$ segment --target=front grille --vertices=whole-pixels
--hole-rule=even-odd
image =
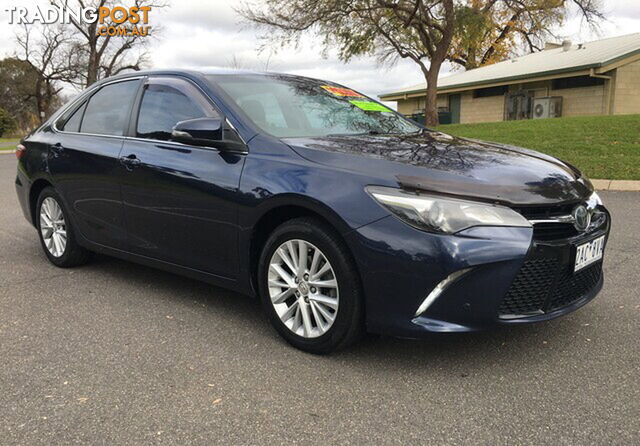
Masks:
[[[553,258],[527,260],[514,280],[499,309],[500,318],[541,314],[568,306],[583,297],[597,286],[602,274],[602,265],[601,261],[574,274],[572,270],[567,268],[559,269],[557,260]]]
[[[546,241],[562,239],[573,237],[580,233],[575,228],[573,224],[561,223],[539,223],[534,225],[533,230],[533,238],[536,240]]]
[[[557,268],[557,259],[535,259],[526,261],[511,286],[500,307],[499,312],[502,315],[515,315],[528,314],[539,312],[544,306],[546,298],[549,288],[554,281]]]
[[[543,220],[555,217],[570,215],[577,203],[571,203],[569,204],[565,204],[545,206],[532,206],[514,207],[515,210],[529,220]]]
[[[564,273],[560,279],[557,286],[550,297],[549,309],[552,310],[558,309],[568,305],[586,294],[594,288],[598,283],[602,274],[602,263],[600,262],[573,274]]]
[[[547,241],[560,240],[575,237],[581,234],[572,223],[557,223],[537,223],[533,225],[533,239],[536,241]],[[592,219],[590,225],[584,233],[585,234],[589,234],[602,229],[607,223],[607,214],[603,212],[597,211],[592,215]]]
[[[602,260],[579,271],[574,273],[575,258],[577,246],[602,236],[607,236],[610,228],[610,216],[603,208],[597,207],[592,213],[590,226],[583,232],[577,231],[573,224],[550,221],[533,224],[533,240],[527,257],[499,306],[498,313],[500,318],[506,319],[543,314],[566,307],[585,297],[597,287],[602,279]],[[552,220],[569,215],[576,203],[544,207],[523,207],[514,209],[530,220]]]
[[[561,240],[575,237],[581,234],[572,223],[560,222],[542,222],[533,224],[533,239],[536,241],[548,241]],[[575,203],[570,205],[561,205],[546,207],[513,208],[519,213],[529,220],[553,220],[554,218],[570,216]],[[591,216],[591,222],[585,233],[590,233],[602,229],[607,223],[607,214],[597,208]]]

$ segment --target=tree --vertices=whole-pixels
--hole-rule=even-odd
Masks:
[[[141,35],[121,36],[102,35],[98,32],[98,28],[104,26],[109,27],[118,26],[109,15],[103,22],[83,23],[71,18],[71,22],[77,33],[74,45],[74,51],[82,60],[81,64],[84,68],[74,83],[82,87],[88,87],[100,79],[118,74],[126,70],[140,70],[147,60],[147,45],[150,37]],[[168,3],[164,0],[54,0],[50,0],[51,4],[59,7],[72,8],[95,8],[121,6],[127,9],[131,7],[148,7],[154,9],[166,7]],[[155,26],[153,32],[155,36],[159,31],[159,27]]]
[[[413,60],[421,70],[427,85],[425,123],[430,126],[437,125],[436,99],[437,95],[437,79],[442,65],[448,56],[455,25],[454,0],[266,0],[264,9],[257,9],[247,3],[238,10],[246,19],[272,32],[268,38],[272,41],[284,44],[297,42],[303,32],[312,31],[322,36],[324,48],[337,47],[341,59],[345,61],[360,55],[377,55],[381,61],[392,62],[399,57]]]
[[[72,37],[68,29],[61,25],[36,28],[32,25],[24,25],[22,32],[16,35],[19,51],[16,55],[16,58],[29,66],[33,77],[33,83],[30,95],[34,98],[37,115],[42,123],[54,109],[56,99],[63,88],[62,83],[71,81],[77,77],[78,73],[77,55],[72,51],[71,43]]]
[[[520,44],[520,38],[534,50],[539,41],[549,33],[553,25],[562,22],[569,4],[574,4],[590,22],[602,17],[597,8],[597,0],[333,0],[266,0],[263,7],[245,3],[237,10],[246,20],[265,30],[264,38],[267,44],[297,44],[302,34],[309,33],[321,36],[324,49],[337,48],[339,58],[345,62],[358,55],[377,55],[380,61],[392,63],[399,58],[410,59],[418,65],[426,81],[425,122],[427,126],[437,125],[437,83],[440,70],[445,61],[452,61],[467,68],[497,61]]]
[[[7,113],[14,118],[16,127],[22,131],[31,127],[39,121],[36,117],[38,113],[35,100],[35,87],[38,74],[34,68],[28,63],[16,58],[6,58],[0,61],[0,103]]]
[[[555,38],[553,30],[563,23],[571,6],[576,8],[584,21],[594,28],[603,17],[599,0],[471,0],[458,6],[456,12],[456,28],[448,60],[467,69],[479,67],[501,61],[523,48],[531,52],[542,50],[547,39]]]

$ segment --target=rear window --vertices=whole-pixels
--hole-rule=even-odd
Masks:
[[[66,121],[62,126],[59,126],[59,130],[70,132],[80,132],[80,126],[84,111],[86,107],[86,103],[85,103],[75,111]]]
[[[129,112],[136,93],[139,81],[137,80],[131,80],[109,85],[102,88],[90,98],[83,117],[80,129],[81,133],[89,133],[93,134],[121,136],[125,134],[125,126],[128,125]]]

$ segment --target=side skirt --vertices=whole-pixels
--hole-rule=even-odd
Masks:
[[[80,245],[89,250],[98,253],[158,269],[208,283],[223,288],[253,297],[256,295],[252,290],[250,284],[243,285],[237,280],[194,269],[152,258],[109,247],[91,242],[82,236],[80,236],[78,241]]]

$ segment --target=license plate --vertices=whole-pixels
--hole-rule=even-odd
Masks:
[[[605,236],[602,236],[587,243],[577,246],[574,270],[575,272],[601,259],[603,255]]]

